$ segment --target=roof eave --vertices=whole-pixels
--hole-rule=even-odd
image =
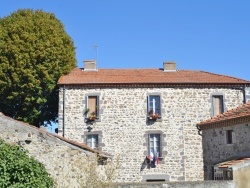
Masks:
[[[156,82],[149,82],[145,83],[141,82],[121,83],[102,83],[98,82],[100,83],[57,83],[58,86],[68,85],[77,86],[96,86],[96,87],[105,85],[110,86],[130,85],[138,85],[136,86],[143,85],[158,85],[175,86],[189,86],[187,87],[196,86],[207,86],[214,87],[212,86],[227,87],[235,87],[250,86],[250,83],[204,83],[186,82],[181,83],[171,82],[167,83],[167,82],[162,83]]]
[[[201,123],[196,125],[200,128],[200,130],[204,130],[216,128],[228,126],[235,125],[237,125],[245,123],[250,122],[250,115],[247,115],[245,116],[234,118],[223,120],[222,120],[215,122]]]

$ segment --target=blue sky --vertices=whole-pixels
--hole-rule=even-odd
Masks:
[[[8,16],[11,13],[19,9],[41,9],[46,12],[54,13],[59,20],[64,24],[66,32],[70,35],[74,42],[76,49],[76,56],[78,63],[78,67],[83,67],[83,60],[88,59],[95,59],[96,55],[93,45],[98,45],[98,68],[161,68],[164,61],[175,61],[177,65],[177,69],[196,70],[200,70],[237,77],[248,80],[250,80],[250,13],[249,9],[250,5],[250,0],[242,0],[238,1],[232,0],[160,0],[153,1],[149,0],[65,0],[61,1],[57,0],[0,0],[0,17]]]
[[[159,0],[154,1],[150,0],[85,0],[46,0],[0,0],[0,17],[7,16],[18,9],[41,9],[47,12],[53,12],[56,16],[64,25],[67,32],[72,38],[76,47],[76,51],[78,67],[83,67],[83,59],[95,59],[95,49],[89,46],[98,45],[98,68],[161,68],[164,61],[175,61],[177,64],[177,69],[198,70],[202,70],[220,74],[224,74],[250,80],[249,68],[250,60],[250,0],[244,0],[237,1],[233,0]]]

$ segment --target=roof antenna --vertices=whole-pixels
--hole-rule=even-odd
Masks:
[[[91,45],[93,46],[88,46],[93,48],[94,48],[94,49],[96,52],[96,62],[97,64],[98,56],[98,45]]]

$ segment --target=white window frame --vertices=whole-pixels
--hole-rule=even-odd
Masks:
[[[149,153],[149,156],[152,151],[154,156],[156,154],[157,154],[159,158],[160,157],[162,156],[161,149],[161,134],[155,133],[150,133],[148,136],[148,140],[149,138],[148,142],[149,146],[148,144],[149,151],[148,149]],[[151,141],[153,144],[153,146],[151,146]],[[157,153],[157,149],[158,147],[158,151]]]
[[[147,100],[148,108],[148,114],[150,111],[151,110],[152,110],[154,114],[158,114],[160,118],[161,116],[161,96],[159,95],[150,94],[152,95],[148,95],[148,102]],[[158,104],[159,102],[158,108],[158,110],[156,105],[157,101],[152,97],[157,97],[158,99]],[[147,115],[149,116],[149,114]],[[152,98],[152,101],[151,100]],[[152,106],[151,104],[152,103]]]
[[[91,147],[93,149],[98,149],[99,145],[99,135],[97,134],[90,134],[86,136],[86,142],[87,146]],[[90,139],[91,139],[91,142],[87,141]]]

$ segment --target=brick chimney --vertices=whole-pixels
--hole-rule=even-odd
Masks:
[[[95,60],[84,60],[84,71],[97,71],[96,62]]]
[[[164,62],[163,64],[163,68],[164,72],[176,72],[177,71],[176,68],[176,63],[174,62]]]

